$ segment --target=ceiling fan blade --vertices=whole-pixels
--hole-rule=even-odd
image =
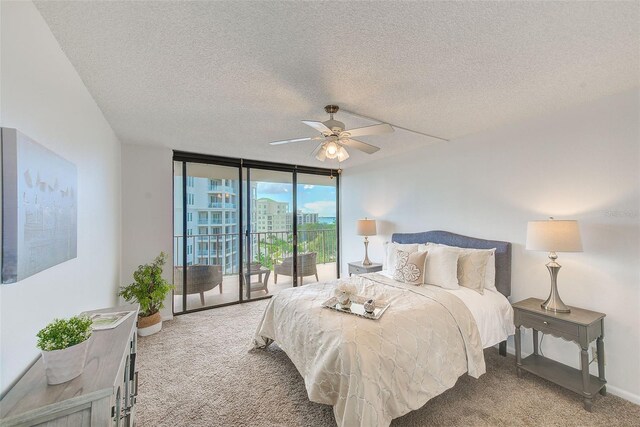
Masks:
[[[380,150],[380,148],[360,141],[353,139],[340,139],[340,143],[347,146],[364,152],[368,154],[372,154]]]
[[[332,130],[327,127],[324,123],[317,121],[312,121],[304,120],[301,122],[315,129],[324,135],[330,135],[333,133]]]
[[[386,133],[393,132],[394,130],[392,126],[386,123],[376,125],[368,126],[344,131],[339,135],[342,137],[356,137],[368,135],[374,135]]]
[[[325,138],[321,136],[318,136],[314,137],[309,137],[293,139],[287,140],[275,141],[268,143],[271,145],[280,145],[289,143],[293,143],[318,140],[323,139]]]

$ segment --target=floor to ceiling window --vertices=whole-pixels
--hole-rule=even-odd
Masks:
[[[339,277],[338,207],[339,177],[334,170],[215,157],[174,152],[174,289],[173,309],[176,314],[270,297],[283,289]]]

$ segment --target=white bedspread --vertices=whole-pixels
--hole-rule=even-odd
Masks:
[[[348,279],[357,285],[359,294],[386,300],[392,304],[379,321],[369,320],[323,308],[321,304],[330,297],[337,282],[321,283],[283,290],[269,302],[254,338],[254,347],[265,347],[273,340],[285,351],[303,377],[310,400],[333,406],[338,426],[388,426],[392,420],[424,405],[427,401],[453,386],[459,376],[467,372],[476,379],[485,372],[485,367],[480,336],[472,314],[460,299],[439,288],[407,285],[396,282],[379,274],[373,273]]]
[[[453,290],[446,289],[445,291],[457,296],[467,307],[473,316],[479,331],[483,348],[491,347],[507,339],[507,337],[515,333],[513,310],[511,305],[506,297],[497,291],[489,290],[485,290],[483,295],[469,288],[461,287],[459,289]],[[381,274],[392,279],[392,274],[384,270]],[[424,285],[431,288],[433,285]]]

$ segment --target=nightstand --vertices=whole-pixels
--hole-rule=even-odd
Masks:
[[[349,274],[361,274],[382,271],[382,264],[377,263],[373,263],[370,265],[363,265],[361,261],[356,262],[352,262],[348,263],[349,267]]]
[[[584,408],[590,412],[592,408],[592,400],[596,393],[606,396],[606,386],[604,362],[604,320],[605,314],[588,310],[572,307],[570,313],[555,313],[541,308],[542,300],[534,298],[530,298],[513,304],[516,332],[515,337],[517,373],[520,378],[522,369],[539,376],[577,393],[583,396]],[[581,347],[581,369],[579,370],[542,356],[539,352],[538,343],[538,332],[551,335],[575,342]],[[521,355],[521,327],[533,328],[533,345],[534,353],[522,360]],[[589,363],[588,346],[595,339],[597,346],[598,378],[589,374]]]

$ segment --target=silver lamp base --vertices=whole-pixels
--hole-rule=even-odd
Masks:
[[[369,260],[368,255],[368,244],[369,244],[367,235],[364,237],[365,253],[365,257],[362,263],[363,266],[369,266],[373,263]]]
[[[551,260],[546,266],[551,276],[551,288],[549,296],[545,302],[541,304],[542,308],[549,311],[559,313],[569,313],[571,310],[561,299],[557,289],[557,276],[560,269],[561,265],[556,262],[557,256],[554,251],[548,255]]]

